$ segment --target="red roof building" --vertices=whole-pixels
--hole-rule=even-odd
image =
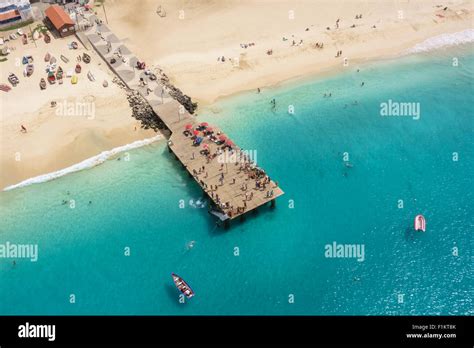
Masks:
[[[47,19],[54,29],[56,29],[60,36],[64,37],[75,33],[75,23],[70,17],[64,10],[63,8],[57,5],[53,5],[46,9],[45,14]]]

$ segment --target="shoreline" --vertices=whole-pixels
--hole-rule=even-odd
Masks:
[[[167,139],[163,134],[157,134],[156,136],[135,141],[131,143],[120,145],[109,150],[105,150],[98,154],[85,159],[79,162],[58,170],[38,175],[7,186],[1,189],[1,191],[10,191],[15,189],[29,186],[35,184],[51,181],[69,174],[93,168],[103,163],[117,155],[124,152],[146,146]],[[317,78],[326,78],[337,75],[343,72],[348,72],[343,68],[338,70],[333,67],[308,75],[300,75],[263,88],[268,89],[276,89],[295,84],[302,84],[307,83]],[[409,53],[405,54],[402,52],[396,55],[369,59],[359,59],[356,64],[361,65],[386,61],[395,61],[396,59],[410,55],[431,54],[436,54],[439,50],[444,49],[461,48],[466,45],[472,44],[472,42],[464,42],[466,43],[455,45],[445,45],[434,48],[428,51]],[[212,109],[212,105],[225,100],[250,93],[252,89],[243,89],[230,95],[218,97],[216,101],[211,104],[200,106],[197,112],[196,117],[201,112],[208,110],[213,113]],[[474,32],[474,28],[469,30]]]
[[[447,33],[438,35],[425,40],[409,48],[395,54],[377,57],[355,59],[352,64],[352,70],[355,65],[360,66],[368,64],[394,61],[400,58],[411,56],[415,56],[431,54],[437,54],[441,50],[446,50],[450,49],[461,48],[474,43],[474,29],[467,29],[464,31],[470,31],[473,36],[470,38],[473,40],[460,43],[448,43],[422,51],[414,52],[407,52],[428,40],[448,35],[455,35],[463,32]],[[329,66],[317,71],[307,74],[302,74],[264,86],[260,87],[261,91],[276,89],[295,84],[303,84],[319,78],[324,79],[349,71],[351,67],[346,68],[334,66]],[[212,106],[220,102],[249,93],[255,89],[244,88],[227,95],[218,96],[212,103],[201,102],[198,107],[196,115],[209,110],[212,112]]]
[[[355,66],[361,66],[372,63],[393,61],[400,58],[417,55],[435,54],[441,50],[459,48],[474,43],[474,29],[465,29],[467,30],[440,34],[426,39],[401,51],[396,53],[367,58],[358,58],[351,60],[350,66],[346,68],[335,64],[324,67],[317,71],[306,73],[300,73],[292,77],[259,87],[262,91],[279,88],[287,85],[305,83],[318,78],[324,79],[348,71]],[[462,33],[471,33],[471,40],[459,43],[447,43],[434,47],[427,48],[426,50],[413,51],[411,50],[417,48],[422,44],[433,39],[448,36],[457,36]],[[243,88],[236,90],[229,94],[216,96],[211,102],[198,100],[197,116],[202,111],[212,109],[212,105],[220,102],[243,94],[250,93],[255,88]]]
[[[108,160],[121,153],[149,145],[164,139],[163,135],[159,134],[154,137],[135,141],[131,143],[119,146],[112,149],[104,151],[94,156],[87,158],[80,162],[53,172],[42,174],[22,181],[16,184],[10,185],[2,189],[2,191],[8,191],[36,184],[43,183],[57,179],[66,175],[88,169],[91,169],[99,165],[104,163]]]
[[[107,11],[109,28],[152,70],[156,69],[164,72],[172,83],[198,103],[197,116],[209,111],[217,115],[220,109],[214,104],[260,89],[269,93],[273,89],[292,84],[299,84],[340,74],[371,62],[396,59],[417,46],[442,44],[461,31],[470,31],[467,37],[472,39],[472,10],[469,1],[457,0],[443,10],[438,4],[417,0],[403,4],[391,1],[369,5],[363,0],[356,0],[343,6],[316,1],[306,0],[297,3],[287,0],[283,0],[269,4],[254,0],[225,3],[215,0],[197,0],[191,4],[185,0],[164,0],[162,4],[168,15],[164,18],[157,16],[155,3],[145,1],[138,6],[127,0],[110,0]],[[132,116],[132,108],[127,101],[125,92],[112,82],[107,89],[101,86],[102,79],[111,80],[114,75],[95,52],[90,52],[93,58],[87,69],[91,69],[98,80],[95,84],[80,76],[78,85],[60,88],[56,85],[40,91],[38,87],[39,74],[22,80],[20,86],[1,96],[2,108],[11,112],[1,118],[2,148],[0,187],[7,187],[41,175],[62,170],[101,153],[157,134]],[[57,56],[63,54],[72,58],[86,48],[81,46],[76,52],[67,47],[74,38],[66,39],[53,40],[48,46],[38,41],[38,47],[18,44],[6,63],[2,62],[3,80],[9,70],[21,75],[21,69],[13,65],[13,60],[27,54],[35,55],[35,65],[47,51]],[[88,95],[95,96],[91,103],[97,111],[96,119],[59,117],[48,104],[54,101],[88,105]],[[288,19],[289,8],[296,14],[296,20]],[[139,11],[140,16],[129,16],[130,11]],[[98,16],[105,21],[104,14],[97,8]],[[397,18],[400,10],[404,11],[404,19]],[[22,133],[19,127],[24,125],[29,131]],[[344,58],[348,59],[349,67],[343,67]],[[177,16],[185,9],[183,19]],[[314,45],[323,42],[324,48]],[[199,27],[199,40],[195,37]],[[72,62],[65,70],[73,68]]]

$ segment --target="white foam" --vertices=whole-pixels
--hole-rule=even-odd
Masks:
[[[463,31],[454,33],[446,34],[442,34],[428,39],[416,45],[407,51],[407,53],[414,53],[425,52],[437,49],[442,47],[449,46],[458,45],[467,43],[474,42],[474,29],[468,29]]]
[[[148,145],[161,139],[161,134],[154,137],[136,141],[107,151],[104,151],[97,155],[75,164],[71,166],[51,173],[45,174],[28,179],[16,184],[4,188],[3,191],[7,191],[18,188],[34,184],[41,183],[56,179],[71,173],[77,172],[87,168],[91,168],[103,163],[111,157],[119,153]]]

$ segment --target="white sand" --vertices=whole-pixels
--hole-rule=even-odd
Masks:
[[[457,32],[472,28],[472,0],[433,1],[429,0],[354,0],[349,1],[319,0],[228,0],[140,0],[106,0],[106,9],[109,26],[139,58],[144,59],[148,65],[159,65],[177,86],[202,104],[211,104],[218,98],[242,91],[270,86],[289,79],[327,71],[344,69],[342,60],[347,57],[349,65],[366,60],[395,56],[422,41],[441,34]],[[72,86],[67,79],[63,86],[54,85],[41,92],[38,86],[45,65],[43,58],[47,50],[56,56],[65,71],[74,67],[75,56],[82,51],[71,51],[66,47],[75,37],[53,41],[49,46],[40,40],[37,48],[30,42],[26,48],[17,40],[7,62],[0,63],[0,80],[5,83],[9,72],[15,72],[21,79],[20,85],[8,93],[0,92],[1,112],[0,127],[1,131],[0,188],[17,183],[30,177],[58,170],[115,147],[155,135],[153,131],[133,130],[138,123],[133,119],[124,92],[111,83],[107,89],[102,87],[101,82],[105,78],[111,81],[112,76],[101,60],[94,53],[91,65],[84,65],[77,85]],[[95,102],[95,116],[93,120],[78,116],[58,116],[49,101],[81,102],[85,98]],[[26,54],[34,54],[36,70],[31,78],[22,78],[22,66],[15,66],[14,61]],[[87,80],[86,73],[90,68],[98,79],[93,83]],[[164,18],[156,14],[157,4],[162,5],[167,14]],[[59,60],[60,53],[69,57],[72,61],[67,65]],[[324,49],[320,50],[312,47],[315,42],[324,42]],[[97,13],[105,21],[104,10],[98,6]],[[28,134],[20,133],[20,124],[27,126]],[[239,47],[245,43],[256,43],[247,49]],[[299,43],[302,38],[303,45],[291,46],[292,39]],[[226,56],[226,62],[217,62],[218,56]],[[334,57],[338,50],[344,51],[340,58]],[[273,55],[266,55],[267,49],[273,49]],[[363,14],[363,19],[355,19],[356,14]],[[21,157],[20,162],[14,159],[18,153]],[[448,10],[444,11],[439,5],[448,6]],[[240,64],[233,65],[237,57]],[[339,18],[339,28],[334,27]]]
[[[428,38],[444,33],[450,33],[472,28],[472,0],[443,1],[439,0],[352,0],[348,1],[322,0],[250,0],[242,1],[196,0],[190,1],[180,0],[140,1],[140,6],[129,0],[107,0],[106,11],[110,26],[119,37],[128,38],[127,43],[134,52],[149,63],[160,65],[176,85],[188,94],[202,103],[209,104],[220,97],[230,95],[240,91],[270,86],[289,79],[316,73],[329,69],[343,69],[343,57],[347,58],[350,65],[363,60],[393,56]],[[218,55],[228,58],[239,58],[239,67],[234,67],[232,61],[217,62]],[[156,12],[158,2],[168,12],[165,18],[159,17]],[[316,42],[323,42],[325,47],[322,51],[311,47]],[[240,47],[240,43],[252,43],[256,45],[245,49]],[[303,46],[291,46],[293,38],[297,43],[303,38]],[[344,51],[341,58],[334,58],[338,50]],[[449,6],[445,12],[435,5]],[[273,49],[273,56],[266,55],[267,49]],[[100,7],[97,12],[104,18],[103,11]],[[363,14],[362,19],[355,19],[356,14]],[[334,28],[339,17],[339,29]],[[295,19],[288,18],[291,10]],[[184,19],[180,19],[180,14],[184,14]],[[283,41],[283,36],[290,40]],[[403,19],[398,18],[401,12]],[[435,15],[440,13],[444,18]]]
[[[25,47],[19,39],[7,44],[15,50],[8,56],[8,61],[0,64],[1,72],[0,76],[1,82],[9,84],[7,78],[10,72],[16,73],[21,82],[8,93],[0,91],[1,112],[0,125],[1,133],[0,188],[17,183],[28,178],[64,168],[106,150],[141,139],[154,136],[156,132],[142,130],[139,123],[131,117],[131,111],[124,91],[111,82],[113,76],[99,57],[92,52],[88,52],[92,57],[92,62],[88,64],[81,63],[82,71],[78,76],[79,80],[76,85],[72,85],[69,78],[65,78],[63,85],[54,84],[41,91],[38,84],[42,77],[46,78],[44,57],[47,51],[55,56],[65,72],[75,67],[76,57],[86,50],[81,47],[77,50],[71,50],[66,46],[76,37],[70,37],[65,39],[53,40],[47,45],[42,39],[37,41],[37,47],[30,41]],[[20,59],[25,55],[32,55],[34,59],[35,71],[31,77],[23,77],[24,66]],[[86,77],[89,70],[95,75],[96,81],[92,82]],[[66,64],[59,58],[61,53],[71,61]],[[109,80],[109,87],[105,88],[101,85],[104,79]],[[27,133],[21,133],[20,128],[21,124],[27,128]],[[57,101],[57,107],[51,107],[51,101]]]

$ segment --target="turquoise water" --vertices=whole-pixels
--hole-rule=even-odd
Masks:
[[[0,259],[0,314],[273,314],[397,315],[406,314],[473,314],[474,285],[472,259],[474,143],[473,106],[473,52],[470,46],[398,59],[349,67],[341,74],[290,83],[274,89],[264,89],[261,94],[247,93],[220,102],[200,112],[202,119],[218,124],[243,148],[257,151],[257,160],[285,191],[274,210],[264,209],[228,230],[218,229],[205,209],[194,208],[187,202],[201,198],[200,190],[168,153],[164,142],[131,151],[129,161],[113,159],[100,166],[45,183],[0,193],[0,242],[39,244],[38,261]],[[421,117],[416,121],[409,117],[380,117],[380,103],[389,100],[420,103]],[[360,262],[353,258],[325,258],[325,245],[333,243],[364,244],[365,260]],[[197,295],[182,305],[170,276],[171,271],[179,273],[193,288]],[[427,221],[427,233],[413,231],[413,217],[423,213]],[[75,209],[62,204],[62,200],[75,199]],[[348,153],[352,168],[344,165],[343,154]],[[451,65],[453,55],[459,57],[460,66]],[[272,112],[269,102],[274,97],[278,103]],[[288,114],[287,105],[294,105],[295,115]],[[73,305],[69,301],[71,293],[77,298]],[[130,247],[130,256],[123,255],[126,247]],[[453,161],[453,152],[458,153],[459,161]],[[323,94],[330,92],[333,97],[324,99]],[[453,255],[453,247],[458,247],[458,256]],[[185,208],[180,208],[180,200],[184,200]],[[396,206],[401,198],[403,209]],[[195,240],[193,249],[186,246]]]

